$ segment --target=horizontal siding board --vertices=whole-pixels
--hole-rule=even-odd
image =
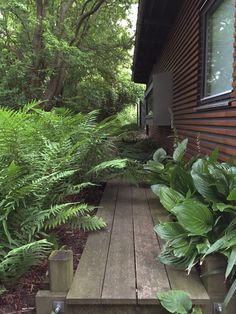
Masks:
[[[209,154],[216,146],[220,146],[221,150],[221,160],[227,160],[231,155],[236,156],[236,103],[233,103],[227,107],[211,110],[199,111],[198,108],[200,97],[201,67],[201,19],[200,8],[203,2],[198,0],[186,0],[175,23],[161,54],[158,58],[157,62],[154,66],[153,72],[173,72],[173,108],[174,124],[180,138],[189,138],[189,148],[187,154],[189,158],[198,152],[196,141],[197,136],[200,136],[201,148],[202,154]],[[160,128],[153,133],[158,140],[158,144],[162,146],[170,146],[171,139],[165,141],[165,134]],[[236,52],[234,52],[235,61],[232,54],[232,82],[234,90],[236,89]],[[231,97],[236,97],[236,91],[231,94]]]

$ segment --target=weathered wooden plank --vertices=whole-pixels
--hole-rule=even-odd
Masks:
[[[142,306],[130,305],[78,305],[76,306],[70,306],[66,309],[66,313],[69,314],[166,314],[169,313],[165,310],[159,305]],[[206,314],[205,311],[204,314]]]
[[[112,304],[135,304],[136,302],[135,266],[134,261],[134,248],[133,229],[132,214],[131,193],[131,189],[130,185],[123,183],[119,189],[114,220],[110,246],[105,276],[104,285],[102,293],[102,302]]]
[[[193,303],[194,304],[198,304],[202,305],[204,304],[208,304],[210,300],[209,296],[206,291],[200,279],[199,275],[196,270],[193,269],[190,274],[191,275],[187,275],[186,271],[170,267],[166,267],[167,269],[168,276],[170,283],[172,289],[177,290],[182,290],[186,292],[190,297]]]
[[[158,304],[156,296],[158,292],[168,291],[170,287],[164,265],[158,262],[156,259],[160,252],[160,247],[153,229],[153,222],[146,196],[145,189],[141,188],[132,187],[133,211],[134,230],[135,246],[136,275],[137,285],[137,296],[139,304]]]
[[[184,270],[180,270],[172,267],[166,266],[167,273],[170,283],[171,289],[178,290],[182,290],[189,294],[194,304],[208,304],[210,300],[205,288],[204,287],[196,270],[193,269],[189,276]],[[155,200],[155,195],[152,191],[147,189],[146,192],[148,197],[151,213],[154,221],[157,223],[162,220],[164,216],[168,217],[168,213],[165,209],[161,210],[161,206],[158,200]],[[155,211],[155,203],[157,209]],[[159,242],[162,244],[162,241]]]
[[[145,189],[145,190],[152,218],[154,222],[154,225],[160,222],[162,222],[169,221],[169,217],[168,213],[163,207],[159,201],[156,195],[148,188]]]
[[[103,196],[97,215],[104,218],[107,223],[107,227],[105,231],[94,232],[90,234],[83,253],[70,290],[67,296],[67,304],[95,304],[100,302],[105,271],[105,268],[108,252],[115,209],[118,189],[117,181],[108,183]]]
[[[101,305],[82,305],[72,306],[68,307],[68,308],[66,313],[71,314],[137,314],[136,309],[134,305],[108,305],[102,304],[104,305],[99,304]]]

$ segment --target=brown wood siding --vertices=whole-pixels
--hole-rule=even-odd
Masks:
[[[196,142],[198,136],[200,138],[201,148],[201,154],[209,154],[215,147],[219,146],[221,153],[221,159],[226,160],[232,156],[236,156],[236,102],[231,103],[226,107],[204,110],[197,110],[200,98],[201,66],[201,19],[200,8],[203,1],[195,0],[187,0],[184,5],[175,23],[160,57],[154,67],[154,72],[165,72],[169,71],[173,73],[173,107],[174,123],[180,138],[189,138],[188,158],[194,155],[198,152]],[[232,86],[234,91],[231,96],[236,97],[236,51],[232,57]],[[163,132],[159,129],[151,131],[153,134]],[[159,144],[166,147],[166,139]],[[160,139],[162,139],[164,134],[160,135],[154,135]],[[236,47],[236,39],[233,46]],[[232,37],[236,38],[236,33]]]

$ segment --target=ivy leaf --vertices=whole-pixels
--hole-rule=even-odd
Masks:
[[[178,290],[171,290],[171,291],[159,293],[158,292],[157,297],[161,304],[165,309],[171,313],[182,314],[186,314],[191,310],[192,306],[192,302],[189,296],[184,291]]]
[[[199,235],[201,236],[208,233],[208,232],[212,230],[213,224],[213,218],[212,214],[206,205],[203,204],[197,201],[190,199],[189,199],[180,204],[175,206],[172,210],[172,211],[176,216],[178,220],[182,227],[189,231],[193,235]]]

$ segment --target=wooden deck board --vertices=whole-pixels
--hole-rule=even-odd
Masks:
[[[130,185],[124,183],[119,189],[114,220],[109,252],[102,295],[102,302],[112,304],[135,304],[136,302],[135,266],[134,263],[134,248],[133,229],[132,214],[131,191]]]
[[[146,196],[145,189],[133,187],[132,189],[133,209],[134,230],[135,244],[136,270],[138,301],[139,304],[158,304],[156,296],[157,292],[168,291],[170,288],[169,283],[164,265],[161,264],[155,259],[160,252],[160,247],[153,229],[153,223],[148,204]]]
[[[86,245],[80,261],[79,266],[75,274],[72,286],[67,296],[67,300],[68,304],[78,303],[85,304],[95,304],[100,302],[105,271],[105,268],[110,240],[114,214],[116,203],[118,188],[117,183],[113,182],[108,185],[105,191],[97,214],[99,217],[103,217],[107,224],[106,230],[92,233],[90,234]]]
[[[71,288],[67,296],[67,303],[73,306],[104,306],[114,306],[114,309],[124,306],[141,306],[144,314],[144,307],[156,306],[159,314],[160,307],[156,298],[156,293],[173,289],[184,290],[190,294],[194,304],[205,304],[209,302],[209,298],[196,272],[188,276],[183,272],[170,267],[166,267],[158,262],[156,258],[160,251],[161,241],[156,237],[152,226],[160,221],[165,221],[169,219],[167,213],[150,189],[134,187],[124,182],[113,181],[108,183],[104,193],[98,215],[104,218],[108,224],[107,230],[90,234]]]

